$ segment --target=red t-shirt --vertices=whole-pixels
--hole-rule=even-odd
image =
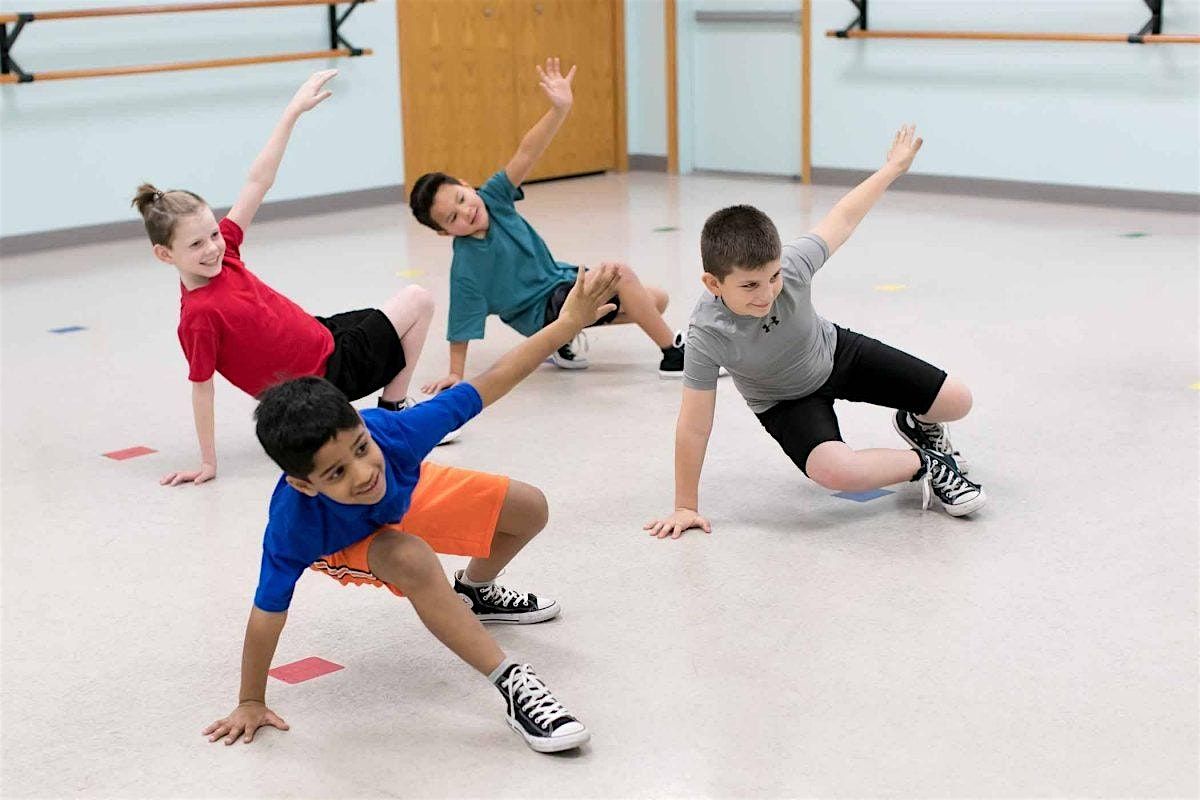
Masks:
[[[235,222],[225,217],[218,226],[226,244],[221,271],[204,286],[189,291],[181,285],[181,311],[178,336],[189,365],[189,381],[205,382],[217,371],[231,383],[254,397],[278,381],[305,376],[324,376],[327,359],[334,349],[333,338],[329,330],[297,305],[262,282],[243,265],[239,250],[245,234]]]

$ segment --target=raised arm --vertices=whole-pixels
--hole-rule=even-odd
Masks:
[[[575,285],[568,296],[558,319],[529,338],[496,361],[490,369],[468,381],[479,393],[485,407],[493,403],[516,386],[556,350],[568,342],[584,328],[615,308],[608,300],[614,295],[620,274],[616,264],[606,263],[589,272],[579,268]]]
[[[676,430],[675,445],[675,509],[669,517],[653,520],[644,526],[651,536],[677,538],[689,528],[697,527],[711,534],[710,522],[698,513],[698,486],[715,413],[716,391],[695,389],[684,387]]]
[[[310,110],[330,96],[331,92],[323,89],[324,85],[337,74],[337,70],[325,70],[313,74],[299,89],[289,103],[265,146],[251,166],[247,180],[229,213],[228,217],[245,231],[252,221],[267,192],[272,186],[296,121],[305,112]]]
[[[923,144],[923,140],[915,135],[915,126],[905,125],[897,132],[887,156],[885,165],[842,198],[812,232],[824,240],[828,247],[830,256],[846,241],[867,213],[895,180],[908,171],[917,152]]]
[[[513,186],[518,186],[526,179],[536,162],[540,158],[567,117],[573,102],[572,83],[576,70],[573,65],[565,77],[561,74],[559,58],[548,58],[544,67],[536,67],[540,79],[539,85],[551,103],[551,108],[524,136],[516,152],[505,167],[506,174]]]
[[[287,617],[287,612],[272,613],[253,607],[247,625],[242,658],[241,681],[238,705],[230,715],[211,724],[202,732],[213,742],[223,738],[228,746],[244,735],[245,743],[252,742],[256,729],[268,724],[285,731],[290,727],[265,704],[265,693],[270,665]]]

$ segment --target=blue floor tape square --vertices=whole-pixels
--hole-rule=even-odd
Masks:
[[[52,329],[48,332],[59,334],[74,332],[87,329],[83,326],[73,325],[74,326],[69,326]]]
[[[842,492],[836,493],[832,496],[836,497],[862,503],[887,495],[894,494],[892,490],[878,489],[861,492]]]

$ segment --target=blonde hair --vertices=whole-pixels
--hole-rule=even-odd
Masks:
[[[195,193],[184,190],[175,190],[161,191],[149,183],[143,183],[138,188],[131,204],[135,207],[143,218],[148,236],[153,244],[169,247],[179,218],[208,207],[206,201]]]

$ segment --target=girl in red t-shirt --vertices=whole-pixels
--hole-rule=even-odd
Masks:
[[[157,259],[177,268],[181,284],[181,312],[178,336],[189,366],[195,424],[200,444],[201,462],[199,470],[170,472],[159,481],[164,485],[207,482],[216,476],[214,420],[214,372],[255,397],[276,382],[309,375],[326,377],[354,401],[382,388],[378,406],[399,411],[408,406],[407,389],[425,341],[433,311],[432,295],[422,287],[408,286],[377,309],[351,311],[326,318],[314,317],[258,279],[242,264],[240,250],[244,234],[273,182],[297,118],[332,95],[324,86],[338,71],[326,70],[313,74],[293,96],[267,143],[251,167],[248,179],[226,217],[219,222],[203,198],[187,190],[160,191],[147,183],[139,187],[133,202],[142,216]]]

